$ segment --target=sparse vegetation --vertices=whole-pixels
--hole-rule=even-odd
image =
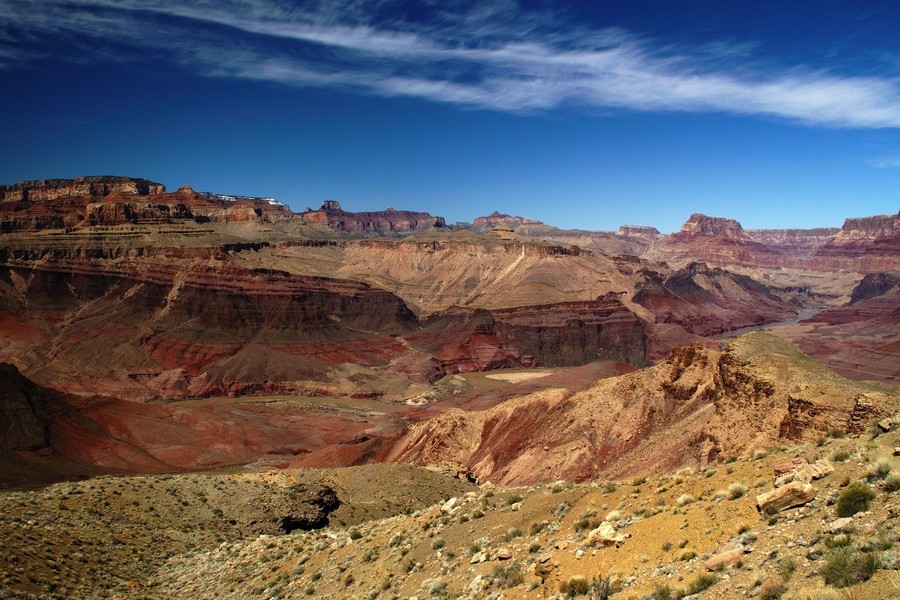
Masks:
[[[590,585],[586,577],[582,575],[575,575],[560,584],[560,593],[570,597],[574,597],[587,594],[590,590]]]
[[[702,573],[695,578],[688,586],[688,594],[696,594],[709,588],[716,584],[719,579],[716,575],[704,573]]]
[[[884,487],[885,491],[890,492],[894,492],[900,489],[900,475],[896,474],[889,474],[884,480]]]
[[[679,507],[683,507],[687,505],[696,501],[696,499],[693,495],[685,493],[681,495],[676,499],[675,504]]]
[[[892,462],[886,458],[881,458],[869,467],[867,478],[871,481],[881,480],[886,478],[891,471],[892,467]]]
[[[508,566],[499,566],[495,567],[492,573],[492,578],[495,585],[501,588],[510,588],[522,584],[524,580],[521,567],[518,563],[514,563]]]
[[[826,583],[840,588],[866,581],[881,567],[876,553],[862,553],[849,546],[834,549],[826,556],[825,563],[821,569],[820,574]]]
[[[839,517],[848,517],[860,512],[868,510],[871,502],[875,497],[875,493],[869,486],[862,484],[854,484],[847,487],[839,496],[837,502],[837,513]]]
[[[830,458],[832,462],[843,462],[848,460],[851,456],[849,452],[845,450],[840,450],[833,453]]]
[[[728,497],[733,500],[743,497],[747,491],[747,487],[744,483],[736,482],[729,485],[728,490]]]

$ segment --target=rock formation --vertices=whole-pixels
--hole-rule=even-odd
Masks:
[[[309,210],[299,215],[303,222],[309,224],[321,224],[337,231],[353,233],[389,235],[399,233],[406,233],[416,230],[447,227],[443,217],[436,217],[423,212],[396,210],[390,207],[385,211],[375,212],[360,212],[356,213],[343,211],[337,201],[325,201],[319,210]]]

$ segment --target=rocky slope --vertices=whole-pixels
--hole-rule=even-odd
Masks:
[[[601,380],[588,389],[574,393],[565,389],[548,389],[504,402],[484,411],[450,410],[413,426],[394,444],[388,459],[423,464],[449,459],[470,467],[481,480],[518,484],[561,479],[578,481],[599,476],[634,476],[687,465],[702,466],[720,457],[781,440],[801,441],[813,439],[832,429],[860,431],[870,420],[900,407],[900,396],[895,388],[861,384],[841,378],[808,358],[794,347],[766,334],[752,334],[733,340],[724,353],[695,346],[679,349],[655,366],[615,378]]]
[[[204,598],[286,597],[345,598],[564,598],[569,597],[678,598],[690,593],[699,598],[890,598],[900,589],[897,554],[898,459],[890,454],[900,442],[897,432],[873,428],[856,437],[835,430],[811,443],[755,449],[701,469],[687,469],[628,480],[605,479],[583,484],[556,482],[527,487],[472,486],[433,472],[397,465],[368,466],[342,470],[104,478],[55,485],[43,490],[0,493],[0,528],[5,544],[0,560],[0,592],[11,597],[181,597]],[[758,498],[789,489],[794,485],[810,491],[789,508],[758,511]],[[282,533],[286,516],[309,524],[327,509],[328,525]],[[321,501],[335,496],[336,509]]]

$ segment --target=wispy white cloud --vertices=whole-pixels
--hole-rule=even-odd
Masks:
[[[567,24],[559,15],[523,11],[514,1],[473,4],[434,2],[427,18],[398,15],[392,2],[351,0],[309,3],[302,8],[280,0],[167,2],[159,0],[45,0],[40,10],[24,0],[0,0],[0,67],[29,60],[33,52],[48,51],[39,39],[81,40],[81,60],[92,59],[92,40],[109,51],[108,43],[115,42],[119,59],[138,60],[142,49],[164,52],[173,60],[206,76],[267,80],[290,86],[340,87],[383,96],[405,96],[507,112],[549,109],[565,104],[646,111],[721,112],[775,117],[813,125],[868,128],[900,127],[900,77],[847,76],[797,65],[780,66],[753,62],[753,43],[728,41],[690,47],[666,45],[620,29],[595,29]]]
[[[888,157],[875,161],[875,166],[881,168],[900,168],[900,154],[895,156]]]

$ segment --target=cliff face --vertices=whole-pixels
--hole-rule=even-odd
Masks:
[[[900,269],[900,217],[892,215],[847,220],[840,230],[826,228],[806,230],[744,230],[738,222],[733,220],[695,214],[682,226],[681,231],[661,238],[643,254],[643,258],[666,262],[675,267],[680,267],[695,261],[721,267],[756,269],[783,268],[817,271],[852,271],[863,273]]]
[[[652,271],[643,272],[646,278],[632,300],[652,312],[660,323],[678,323],[690,332],[702,336],[714,335],[737,328],[746,327],[793,318],[800,310],[800,304],[783,293],[765,286],[746,276],[734,274],[723,269],[709,267],[701,263],[692,263],[686,267],[664,276]]]
[[[655,227],[642,226],[624,225],[618,229],[617,234],[623,236],[637,238],[652,241],[658,239],[661,234]]]
[[[672,238],[681,239],[683,238],[688,239],[695,236],[720,236],[732,239],[739,239],[743,231],[741,225],[736,220],[723,218],[706,216],[695,212],[682,226],[681,230],[678,233],[672,234]]]
[[[544,225],[540,222],[522,217],[499,213],[498,211],[494,211],[491,215],[478,217],[472,222],[472,230],[483,233],[488,231],[497,226],[503,226],[514,230],[517,227],[523,225]]]
[[[245,221],[266,222],[290,218],[291,212],[286,206],[271,199],[226,196],[196,192],[187,185],[172,193],[167,193],[164,186],[147,180],[122,177],[83,177],[75,180],[52,180],[22,183],[11,186],[0,186],[3,200],[0,204],[0,233],[23,232],[48,229],[103,226],[221,222],[241,222]]]
[[[386,211],[370,212],[346,212],[342,210],[339,203],[335,201],[326,201],[319,210],[314,211],[310,210],[300,214],[302,221],[309,224],[321,224],[338,231],[352,233],[375,233],[384,235],[394,233],[406,233],[414,230],[447,227],[443,217],[436,217],[424,212],[399,211],[389,207]]]
[[[96,196],[105,196],[112,193],[118,193],[135,195],[164,194],[166,190],[164,185],[144,179],[114,176],[91,176],[77,178],[73,180],[58,179],[27,181],[12,185],[0,185],[0,202],[44,202],[66,198]]]

